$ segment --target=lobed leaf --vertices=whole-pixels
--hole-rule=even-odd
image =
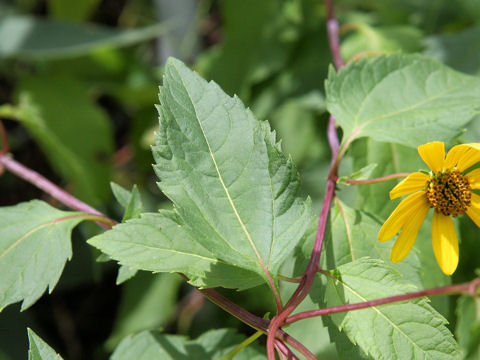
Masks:
[[[141,198],[140,193],[136,185],[132,186],[132,191],[128,191],[119,185],[111,181],[110,186],[112,191],[115,197],[118,202],[124,209],[124,214],[122,218],[122,222],[134,218],[139,218],[143,210],[143,204]],[[123,265],[119,267],[116,282],[117,286],[128,280],[136,275],[137,271],[136,269],[133,269]]]
[[[160,132],[156,137],[156,144],[153,148],[153,154],[156,161],[155,170],[161,181],[159,185],[162,190],[174,203],[186,230],[195,241],[209,249],[216,258],[243,269],[256,272],[265,278],[267,270],[275,277],[279,267],[300,240],[311,220],[311,204],[298,197],[299,177],[293,162],[284,156],[267,122],[259,122],[237,97],[229,97],[213,82],[208,83],[178,60],[170,59],[166,64],[164,82],[160,94]]]
[[[429,305],[426,297],[413,300],[389,304],[343,313],[332,314],[330,317],[337,327],[349,337],[350,341],[359,346],[365,353],[369,354],[375,359],[427,359],[444,360],[461,359],[461,353],[452,335],[445,326],[446,320]],[[328,306],[334,306],[361,302],[414,291],[414,287],[401,281],[398,273],[381,261],[367,258],[362,258],[340,266],[335,270],[331,272],[333,279],[328,278],[325,296],[325,301]]]
[[[118,202],[124,209],[124,214],[122,220],[124,222],[129,219],[136,218],[140,217],[140,216],[143,211],[143,204],[141,199],[140,192],[135,184],[130,192],[119,185],[111,181],[110,186],[112,191],[115,197]]]
[[[148,213],[142,214],[141,218],[129,220],[125,223],[117,225],[110,230],[92,238],[88,242],[115,259],[121,264],[130,268],[155,272],[181,272],[190,278],[190,283],[196,286],[205,287],[213,287],[220,286],[243,289],[262,284],[262,279],[254,273],[226,263],[215,258],[210,251],[198,244],[186,229],[180,217],[175,212],[163,210],[159,213]]]
[[[480,102],[480,79],[457,72],[434,60],[415,55],[394,54],[389,56],[382,56],[352,62],[337,73],[332,68],[326,83],[327,107],[344,131],[344,140],[370,136],[373,140],[392,142],[414,147],[432,140],[447,140],[459,134],[463,127],[479,112]]]
[[[50,293],[58,281],[67,260],[71,258],[72,252],[70,239],[71,231],[77,224],[85,219],[89,215],[76,212],[60,211],[41,201],[34,200],[13,206],[0,208],[0,265],[0,311],[7,305],[23,300],[22,310],[28,309],[43,293],[48,286]]]

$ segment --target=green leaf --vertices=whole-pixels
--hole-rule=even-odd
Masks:
[[[447,140],[453,137],[478,113],[480,105],[480,79],[459,73],[431,59],[413,55],[394,54],[390,56],[383,56],[351,62],[336,74],[332,67],[326,84],[327,99],[327,107],[344,131],[343,142],[362,137],[370,137],[375,140],[392,142],[414,147],[432,140]]]
[[[349,27],[353,28],[355,33],[346,38],[341,45],[341,51],[343,58],[348,59],[356,55],[367,52],[387,52],[387,53],[400,51],[405,52],[417,52],[423,49],[423,40],[421,31],[414,27],[410,26],[392,26],[375,28],[365,23],[357,22],[349,23]]]
[[[41,296],[48,286],[50,293],[58,281],[66,262],[72,256],[70,237],[72,229],[80,222],[86,219],[89,215],[76,212],[68,212],[58,210],[41,201],[35,200],[29,202],[7,207],[0,208],[0,265],[0,311],[7,305],[23,300],[22,310],[27,309]]]
[[[148,213],[142,214],[141,218],[129,220],[125,223],[117,225],[110,230],[88,240],[90,244],[98,248],[122,264],[134,269],[156,272],[181,272],[190,278],[190,283],[196,286],[205,287],[213,287],[220,286],[243,289],[258,285],[262,282],[261,278],[254,273],[228,264],[215,258],[210,251],[198,244],[187,230],[180,217],[172,211],[162,211],[158,213]]]
[[[46,343],[37,335],[29,328],[27,328],[29,343],[28,360],[62,360],[62,357],[58,354]]]
[[[133,186],[132,191],[128,191],[119,185],[111,181],[110,186],[112,191],[116,199],[125,210],[122,222],[134,218],[138,218],[143,211],[143,204],[141,198],[140,193],[136,185]]]
[[[79,22],[88,18],[99,4],[100,0],[86,0],[80,1],[66,2],[62,0],[48,0],[49,13],[55,17],[53,18]]]
[[[37,75],[26,77],[19,82],[20,101],[14,118],[21,122],[30,131],[45,153],[53,167],[67,180],[72,182],[77,196],[90,204],[95,205],[108,198],[108,182],[110,178],[110,158],[113,151],[112,129],[107,116],[101,108],[95,104],[88,94],[88,87],[74,78],[65,75],[51,74]]]
[[[178,60],[170,59],[166,64],[164,82],[160,94],[160,132],[156,137],[156,144],[153,148],[153,154],[156,161],[155,171],[160,179],[159,187],[173,202],[191,237],[210,250],[215,257],[240,268],[256,272],[266,279],[266,268],[275,278],[280,265],[290,254],[303,235],[311,220],[311,200],[304,201],[298,197],[299,177],[293,162],[284,156],[267,122],[259,122],[237,97],[230,98],[213,82],[208,83]]]
[[[350,176],[350,179],[361,180],[370,178],[372,173],[377,166],[379,164],[373,163],[371,164],[366,165],[368,166],[363,167],[357,171],[353,172]]]
[[[480,44],[478,40],[480,33],[480,27],[474,27],[459,33],[435,35],[426,39],[427,48],[424,55],[432,57],[459,71],[471,74],[478,74],[480,71],[480,65],[478,61],[480,54]]]
[[[205,78],[214,80],[229,94],[238,94],[243,100],[250,96],[250,86],[266,78],[281,68],[287,60],[288,46],[280,37],[285,30],[286,25],[281,13],[281,7],[276,0],[264,0],[260,2],[254,0],[226,1],[221,8],[224,22],[223,33],[224,39],[223,43],[200,55],[198,62],[198,70]],[[249,26],[244,25],[247,17]]]
[[[237,334],[233,329],[220,329],[207,332],[203,334],[198,338],[194,340],[190,340],[183,336],[175,335],[163,335],[157,332],[147,331],[125,338],[119,345],[111,356],[110,360],[129,360],[133,359],[140,360],[218,360],[235,348],[235,346],[244,340],[244,336]],[[235,360],[265,360],[264,350],[257,346],[251,345],[242,350],[235,356]]]
[[[421,265],[416,253],[412,251],[402,262],[396,263],[391,263],[390,258],[390,252],[394,242],[378,242],[378,235],[381,225],[378,221],[368,214],[361,211],[352,209],[342,202],[338,200],[332,208],[330,218],[331,238],[328,238],[325,245],[324,268],[329,269],[333,269],[345,264],[367,256],[376,259],[383,260],[404,276],[404,280],[420,288],[423,288],[420,276]]]
[[[133,280],[128,282],[122,289],[122,298],[118,310],[112,332],[106,343],[106,348],[111,352],[125,336],[145,330],[160,328],[173,318],[178,297],[178,290],[183,281],[181,277],[177,275],[163,274],[151,274],[144,272],[140,272]]]
[[[167,28],[165,24],[156,24],[151,26],[125,31],[120,31],[94,25],[77,25],[27,16],[5,16],[0,18],[0,57],[18,57],[24,59],[53,59],[73,57],[90,53],[101,48],[126,46],[156,38],[166,32]]]
[[[457,338],[467,360],[474,360],[479,358],[480,352],[480,299],[464,295],[458,299],[458,302],[456,311],[458,318],[455,331]]]
[[[354,142],[348,154],[352,157],[354,169],[359,169],[371,163],[378,163],[371,176],[375,178],[399,172],[411,172],[427,168],[415,149],[392,143],[380,143],[368,138],[363,138]],[[402,178],[373,184],[366,184],[351,186],[357,190],[356,207],[362,211],[371,214],[383,223],[398,204],[401,199],[390,200],[389,192]],[[414,246],[414,251],[419,259],[421,266],[420,273],[422,280],[423,288],[427,288],[450,285],[451,277],[444,275],[436,263],[431,244],[431,218],[429,214],[420,230]],[[432,303],[436,309],[446,316],[449,310],[449,297],[432,297]],[[393,247],[394,240],[386,243]],[[377,233],[374,238],[377,239]],[[401,273],[403,271],[397,268]]]
[[[291,155],[296,164],[301,164],[310,159],[317,159],[323,155],[325,144],[317,134],[319,119],[318,120],[319,107],[325,104],[323,98],[317,91],[310,94],[290,100],[277,107],[275,111],[271,114],[270,119],[272,126],[278,131],[278,135],[282,138],[282,148],[286,154]]]
[[[423,162],[415,149],[392,143],[381,143],[368,138],[364,138],[353,143],[351,149],[348,153],[352,158],[354,171],[359,171],[373,163],[378,164],[369,176],[375,178],[401,172],[412,172],[427,168]],[[357,191],[357,196],[355,206],[361,210],[372,214],[384,221],[398,204],[398,202],[390,200],[389,192],[402,178],[371,184],[354,185]]]
[[[445,326],[446,320],[429,305],[425,297],[412,300],[372,307],[364,309],[329,315],[339,330],[344,331],[351,341],[375,359],[427,359],[444,360],[461,359],[461,353],[452,335]],[[334,280],[328,278],[325,296],[325,301],[328,306],[333,306],[356,303],[414,291],[414,287],[403,282],[397,272],[379,260],[362,258],[343,265],[330,272]]]
[[[123,265],[121,265],[118,270],[116,281],[116,285],[119,285],[132,278],[136,275],[138,271],[137,269],[133,269],[127,266]],[[107,259],[110,260],[110,258]]]

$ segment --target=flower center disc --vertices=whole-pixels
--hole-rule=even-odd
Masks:
[[[471,188],[467,178],[461,174],[458,170],[448,171],[437,173],[434,177],[430,179],[427,185],[426,194],[431,206],[435,208],[435,210],[446,216],[451,215],[455,217],[465,213],[467,209],[471,204]]]

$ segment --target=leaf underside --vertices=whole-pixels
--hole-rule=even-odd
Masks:
[[[123,224],[119,224],[109,231],[95,237],[87,241],[92,245],[98,247],[123,265],[127,265],[132,268],[155,272],[181,272],[188,276],[192,285],[203,287],[210,287],[223,286],[229,288],[243,289],[263,283],[262,278],[253,272],[236,267],[216,259],[211,252],[196,242],[185,229],[178,214],[172,211],[163,210],[159,213],[143,213],[139,219],[132,219]]]
[[[152,151],[156,162],[154,169],[160,179],[159,187],[174,203],[174,213],[162,213],[161,217],[173,219],[177,225],[168,227],[169,251],[178,250],[189,254],[177,265],[162,258],[162,264],[155,265],[153,260],[143,263],[131,255],[126,256],[129,241],[135,248],[137,240],[131,236],[125,240],[119,255],[114,239],[106,233],[93,239],[91,243],[125,265],[139,269],[155,271],[177,271],[185,273],[193,282],[202,286],[234,286],[233,275],[239,283],[238,289],[258,285],[261,277],[267,280],[267,270],[275,279],[279,267],[301,239],[312,218],[310,199],[303,200],[298,196],[299,178],[293,162],[283,154],[267,122],[258,121],[237,97],[229,97],[213,82],[208,83],[178,60],[168,59],[163,84],[160,91],[160,131],[156,136]],[[138,223],[131,220],[123,226],[115,227],[119,233]],[[139,222],[164,221],[153,215],[148,215]],[[157,233],[160,248],[165,246]]]

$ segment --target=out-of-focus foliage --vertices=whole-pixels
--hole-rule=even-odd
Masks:
[[[193,235],[195,225],[178,220],[178,212],[185,211],[179,203],[174,208],[157,186],[150,147],[159,128],[156,103],[167,56],[179,57],[207,80],[214,80],[228,96],[237,95],[259,120],[269,120],[285,155],[290,156],[300,172],[300,199],[310,195],[317,214],[331,157],[325,133],[329,110],[337,116],[340,136],[357,134],[340,167],[340,175],[349,176],[358,170],[364,178],[424,168],[413,146],[441,136],[449,144],[479,140],[478,97],[480,66],[480,6],[476,0],[366,0],[335,0],[335,11],[340,23],[341,54],[349,64],[338,76],[331,71],[325,92],[331,54],[327,39],[324,3],[319,0],[71,0],[0,0],[0,117],[6,128],[13,157],[123,224],[102,235],[96,224],[80,224],[69,238],[70,230],[84,218],[75,213],[51,209],[62,205],[6,171],[0,179],[0,204],[13,218],[2,217],[0,237],[9,241],[0,251],[1,278],[9,279],[7,291],[0,289],[0,331],[0,360],[25,359],[28,347],[26,325],[34,329],[44,340],[29,330],[30,359],[57,359],[56,351],[69,359],[133,358],[127,352],[166,350],[164,358],[192,358],[192,350],[201,358],[221,358],[253,332],[215,306],[196,297],[178,275],[137,273],[137,269],[152,271],[185,271],[194,285],[220,285],[245,289],[262,282],[260,268],[218,246],[209,246],[212,234],[204,230],[201,245]],[[329,221],[322,265],[337,275],[337,282],[320,280],[300,310],[347,302],[394,293],[390,285],[402,291],[412,284],[418,289],[471,280],[478,265],[478,231],[467,218],[457,221],[461,241],[460,265],[453,278],[447,278],[436,267],[431,247],[430,218],[421,228],[414,250],[403,263],[392,266],[388,259],[391,243],[376,243],[376,231],[398,202],[389,200],[388,192],[396,181],[355,187],[340,183]],[[356,316],[369,325],[376,310],[292,324],[288,330],[323,359],[404,357],[389,345],[374,343],[355,328]],[[413,320],[421,322],[430,317],[429,335],[454,333],[465,359],[475,359],[479,351],[478,302],[471,298],[432,298],[433,309],[423,301],[406,305],[423,312]],[[310,253],[314,227],[301,238],[306,222],[291,240],[299,245],[291,253],[282,255],[274,273],[299,276]],[[271,295],[263,286],[240,292],[222,289],[222,293],[259,316],[274,311]],[[211,169],[197,153],[205,148],[176,148],[176,157],[186,154],[205,179],[210,181]],[[39,223],[22,224],[20,214],[26,205],[15,205],[38,197],[50,204],[32,202]],[[235,359],[264,359],[263,351],[255,343],[240,352]],[[193,253],[173,254],[179,234],[199,248]],[[375,289],[370,277],[358,280],[358,268],[384,274],[376,280],[389,290]],[[105,238],[104,251],[125,265],[119,267],[85,241],[98,234],[91,244]],[[383,331],[396,331],[396,324],[412,320],[395,310]],[[427,357],[431,351],[417,332],[411,346]],[[171,123],[168,131],[180,138],[194,131],[186,121],[180,133]],[[270,165],[285,158],[275,153],[273,137],[268,139]],[[171,180],[170,187],[159,185],[175,202],[178,183]],[[149,246],[160,231],[152,222],[163,225],[163,243],[155,242],[155,254]],[[178,78],[169,73],[166,81],[172,92],[179,91]],[[261,138],[270,136],[264,124],[251,130]],[[237,237],[224,237],[228,244],[245,252]],[[386,122],[376,121],[393,107],[399,111]],[[123,239],[134,238],[139,248],[121,247]],[[458,354],[455,344],[448,342],[442,354]],[[241,225],[230,218],[221,222],[228,230]],[[287,297],[295,287],[281,283],[282,296]],[[242,216],[262,216],[244,206]],[[73,257],[58,280],[73,246]],[[278,235],[273,230],[269,238],[276,247]],[[156,141],[166,157],[165,141]],[[49,244],[39,235],[50,231]],[[23,300],[23,311],[11,304]],[[234,136],[238,139],[250,136],[240,131]],[[158,173],[169,171],[166,160]],[[164,94],[162,104],[175,101]],[[39,298],[48,286],[53,293]],[[253,178],[241,183],[251,183],[266,179]],[[16,253],[20,245],[30,250]],[[229,99],[218,89],[218,98]],[[239,147],[230,145],[229,155]],[[190,258],[202,254],[201,262]],[[356,287],[367,292],[354,294]]]

